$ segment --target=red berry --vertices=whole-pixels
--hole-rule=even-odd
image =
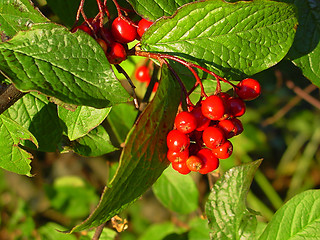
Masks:
[[[172,168],[180,173],[185,175],[191,172],[189,168],[187,166],[185,162],[173,162],[172,164]]]
[[[203,132],[203,136],[202,134],[203,141],[208,148],[215,148],[219,146],[225,142],[226,140],[226,138],[223,131],[219,128],[215,127],[207,127]]]
[[[135,77],[138,81],[143,82],[150,82],[151,78],[148,67],[143,65],[141,66],[140,66],[136,69],[135,73]]]
[[[176,151],[168,150],[167,155],[168,160],[171,162],[184,162],[188,159],[189,155],[189,151],[190,150],[186,149],[183,151]]]
[[[214,155],[210,149],[204,148],[205,149],[201,149],[198,153],[197,156],[200,157],[203,163],[202,167],[199,171],[199,173],[204,174],[206,174],[213,171],[218,168],[219,164],[219,159]]]
[[[242,124],[240,120],[236,118],[230,120],[234,123],[235,127],[235,135],[238,135],[242,133],[244,129]]]
[[[218,124],[219,128],[222,129],[226,137],[227,138],[231,138],[236,135],[236,129],[237,131],[235,124],[232,120],[228,119],[227,119],[220,121]]]
[[[235,89],[236,92],[238,96],[244,100],[252,100],[258,97],[261,93],[261,87],[258,81],[254,79],[250,78],[246,78],[248,79],[244,79],[238,83]]]
[[[138,24],[138,27],[137,32],[140,37],[142,37],[142,36],[147,29],[154,23],[145,19],[141,19]]]
[[[176,151],[183,151],[188,148],[190,144],[190,140],[188,136],[184,134],[177,130],[172,130],[168,133],[167,138],[167,145],[169,149],[169,150]]]
[[[195,117],[189,112],[185,111],[178,113],[175,119],[175,123],[174,123],[177,130],[178,130],[185,134],[193,132],[196,128],[197,126],[197,122]]]
[[[100,37],[109,45],[113,42],[114,42],[113,37],[109,29],[108,29],[104,27],[100,29],[99,32]]]
[[[233,97],[227,100],[227,104],[229,107],[229,114],[233,117],[238,117],[242,116],[245,112],[246,110],[246,106],[244,102],[241,98],[233,98]]]
[[[99,19],[96,19],[96,21],[94,21],[94,18],[91,18],[87,19],[94,31],[95,32],[97,32],[100,27],[100,23]],[[85,21],[83,24],[87,26],[88,26],[88,25]]]
[[[197,156],[192,155],[192,156],[189,157],[186,162],[187,167],[192,171],[197,172],[201,169],[203,165],[203,161]]]
[[[107,58],[109,62],[109,63],[114,64],[118,64],[125,60],[127,56],[125,49],[123,45],[117,42],[113,42],[108,49],[108,50],[106,54]]]
[[[204,116],[212,120],[218,120],[224,116],[225,112],[225,105],[223,99],[216,95],[211,95],[203,101],[202,100],[202,104],[201,109]]]
[[[233,151],[233,146],[232,144],[228,139],[225,143],[218,147],[214,149],[212,149],[212,151],[217,158],[221,159],[225,159],[230,157]]]
[[[129,23],[129,20],[124,20],[123,18],[119,17],[117,17],[113,22],[111,27],[111,31],[113,36],[115,40],[121,43],[128,43],[136,39],[137,33],[136,27]]]
[[[96,39],[96,40],[102,48],[104,52],[105,53],[106,53],[108,49],[108,45],[107,44],[103,39],[100,38]]]
[[[72,32],[75,32],[79,29],[85,32],[91,36],[93,36],[92,30],[87,26],[85,25],[81,25],[79,26],[78,26],[73,29],[72,28]]]
[[[201,107],[195,107],[191,112],[192,115],[196,118],[197,126],[196,130],[198,131],[202,131],[208,127],[210,123],[211,120],[206,117],[202,114]]]

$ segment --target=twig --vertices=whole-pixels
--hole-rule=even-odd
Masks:
[[[0,94],[0,115],[22,97],[26,94],[20,91],[12,84],[11,84],[1,93]]]
[[[99,240],[99,239],[104,228],[106,224],[106,222],[97,227],[94,235],[92,239],[93,240]]]

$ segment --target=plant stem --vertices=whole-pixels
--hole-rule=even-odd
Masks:
[[[7,109],[11,106],[17,101],[25,95],[26,93],[20,91],[12,84],[11,84],[1,93],[0,94],[0,114],[1,114]]]

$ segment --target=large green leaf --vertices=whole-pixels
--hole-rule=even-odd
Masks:
[[[220,0],[213,1],[201,1],[182,6],[173,17],[165,18],[156,21],[146,32],[143,36],[141,42],[141,46],[142,50],[173,55],[195,62],[211,70],[224,77],[238,79],[244,75],[251,75],[268,68],[279,62],[287,53],[292,44],[294,38],[297,21],[294,5],[278,2],[261,0],[245,2],[230,3]]]
[[[199,193],[194,181],[190,175],[185,176],[180,174],[174,170],[170,167],[165,170],[161,176],[153,186],[153,191],[158,199],[159,199],[164,206],[173,211],[184,214],[190,213],[198,208],[198,201]]]
[[[299,15],[299,24],[293,45],[288,55],[288,56],[296,65],[302,69],[304,75],[312,81],[316,85],[320,87],[320,24],[320,2],[312,0],[292,0],[297,7]]]
[[[31,30],[24,32],[20,32],[11,40],[0,45],[0,68],[9,78],[20,91],[36,90],[50,96],[54,96],[64,102],[79,105],[86,105],[98,108],[104,108],[120,102],[124,102],[128,100],[129,96],[114,75],[102,49],[96,41],[87,34],[81,31],[75,33],[71,33],[63,27],[51,23],[49,24],[35,24]]]
[[[51,152],[55,152],[57,148],[57,144],[61,141],[62,133],[62,128],[58,117],[56,105],[48,101],[45,96],[35,93],[31,93],[26,95],[9,108],[4,114],[14,120],[14,121],[30,131],[38,141],[39,147],[37,148],[29,141],[23,141],[22,144],[30,148],[40,151]]]
[[[31,168],[30,164],[32,155],[27,152],[20,147],[19,146],[20,141],[24,139],[24,140],[28,140],[33,142],[37,147],[37,141],[33,135],[26,129],[7,117],[2,114],[0,117],[0,167],[6,170],[14,172],[20,174],[24,174],[28,176],[31,176],[30,172]]]
[[[86,106],[78,106],[75,111],[71,111],[59,106],[58,109],[58,114],[60,118],[63,122],[65,126],[65,131],[70,140],[72,141],[85,135],[90,131],[96,127],[106,118],[110,111],[111,107],[108,108],[98,109]]]
[[[159,88],[152,101],[144,111],[128,135],[120,160],[120,164],[116,174],[110,183],[105,189],[100,202],[96,209],[86,221],[72,229],[71,232],[84,230],[84,229],[100,225],[118,213],[137,199],[156,181],[168,164],[166,157],[167,146],[166,145],[166,135],[173,128],[173,123],[180,100],[180,90],[177,84],[171,76],[167,68],[163,68]]]
[[[137,13],[150,20],[155,20],[163,16],[170,16],[176,11],[178,7],[180,7],[185,4],[188,3],[195,1],[196,0],[128,0],[133,7]]]
[[[0,0],[0,29],[1,41],[5,41],[14,36],[18,31],[25,30],[29,29],[34,23],[38,23],[47,22],[48,20],[36,9],[34,7],[29,0]]]
[[[78,154],[83,156],[87,156],[94,157],[109,153],[118,149],[111,144],[110,138],[106,130],[101,125],[92,130],[86,135],[76,140],[71,142],[71,149]]]
[[[234,239],[255,239],[255,231],[257,223],[256,216],[246,206],[246,196],[251,184],[254,174],[261,162],[261,160],[235,167],[227,171],[218,181],[214,186],[209,196],[209,198],[206,204],[206,212],[209,222],[209,226],[212,230],[211,235],[211,239],[227,240]]]
[[[273,217],[260,237],[259,240],[285,240],[294,239],[296,240],[301,239],[315,240],[320,239],[320,191],[318,190],[310,190],[299,194],[287,202],[284,206],[279,209]]]

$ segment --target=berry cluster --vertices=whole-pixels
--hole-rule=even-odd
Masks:
[[[129,19],[121,15],[116,18],[110,23],[103,26],[99,18],[94,18],[88,19],[78,26],[72,29],[72,33],[79,29],[87,33],[94,38],[100,45],[103,49],[109,62],[112,64],[119,64],[127,58],[127,54],[128,48],[127,44],[135,40],[135,39],[139,40],[144,33],[150,26],[154,22],[147,21],[146,19],[142,19],[136,24]]]
[[[239,82],[234,88],[235,96],[231,96],[227,93],[221,92],[215,94],[208,97],[203,100],[202,99],[194,106],[189,107],[187,111],[183,111],[177,114],[174,124],[175,128],[168,133],[167,138],[167,144],[168,148],[167,157],[172,164],[173,169],[182,174],[187,174],[193,171],[198,172],[202,174],[206,174],[218,168],[219,164],[219,159],[226,159],[233,153],[233,146],[229,139],[243,132],[243,126],[241,122],[238,118],[242,116],[246,110],[246,106],[244,100],[252,100],[258,97],[261,92],[261,88],[259,82],[252,78],[248,78]]]

